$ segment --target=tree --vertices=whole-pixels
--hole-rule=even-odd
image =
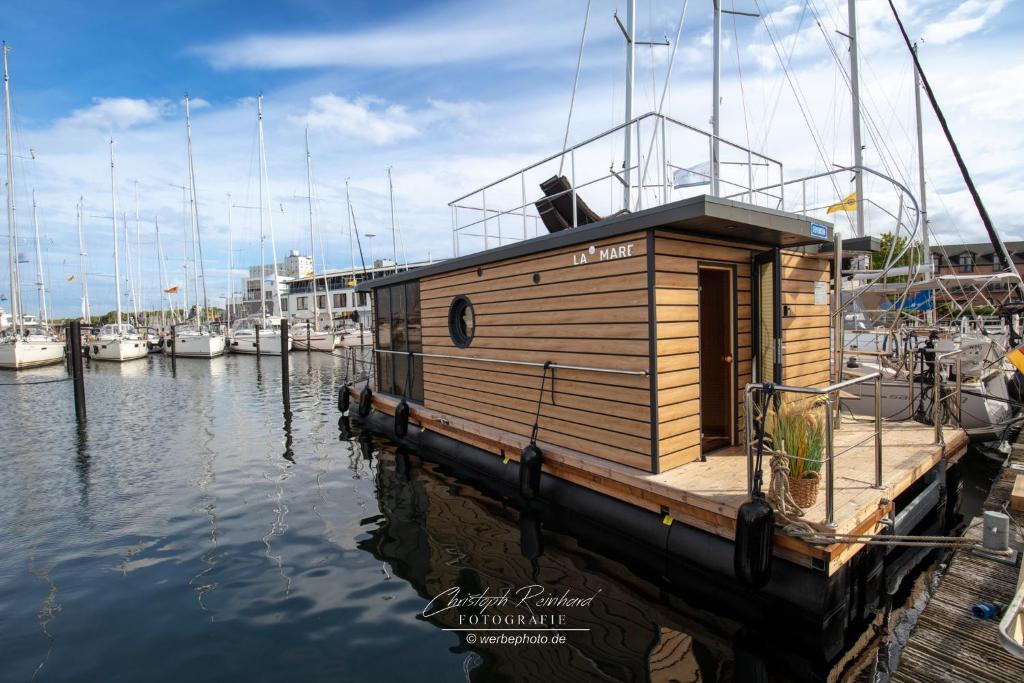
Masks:
[[[890,258],[902,252],[907,244],[907,238],[895,235],[889,231],[881,236],[879,250],[872,253],[872,269],[879,270],[885,267]],[[908,266],[922,263],[920,245],[915,243],[898,259],[891,265],[896,266]]]

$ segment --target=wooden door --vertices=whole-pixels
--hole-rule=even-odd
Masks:
[[[701,456],[719,448],[732,444],[735,422],[735,344],[734,323],[735,315],[734,272],[732,267],[700,266],[698,274],[699,295],[698,299],[700,366]]]

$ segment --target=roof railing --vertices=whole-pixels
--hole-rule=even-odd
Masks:
[[[583,198],[596,214],[607,217],[627,211],[638,211],[709,192],[709,188],[724,188],[752,204],[777,209],[785,204],[782,162],[712,133],[655,112],[648,112],[528,165],[450,202],[454,252],[456,256],[534,237],[546,231],[536,205],[538,201],[572,196],[571,227],[578,227],[577,205]],[[538,192],[539,185],[550,178],[565,175],[570,188],[548,196]],[[615,154],[622,149],[628,135],[637,154],[627,166]],[[712,154],[717,139],[720,151],[716,164]],[[758,184],[778,188],[777,192],[757,189]]]

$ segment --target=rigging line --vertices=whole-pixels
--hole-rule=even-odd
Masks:
[[[897,162],[895,157],[881,133],[867,104],[867,97],[862,97],[860,107],[861,112],[867,125],[868,136],[880,152],[879,157],[887,173],[894,174],[894,168],[900,171],[900,179],[909,185],[908,176],[902,173],[903,169]],[[850,74],[834,43],[825,28],[816,6],[812,0],[808,0],[817,25],[822,35],[827,47],[843,78],[848,90],[852,91],[852,83]],[[883,151],[891,157],[892,165],[886,158]],[[867,88],[865,88],[865,96],[867,93]]]
[[[819,137],[804,103],[804,96],[785,62],[782,58],[782,54],[771,28],[768,24],[770,20],[774,26],[774,22],[764,11],[759,0],[754,0],[764,26],[785,74],[787,81],[792,89],[804,122],[808,129],[819,155],[827,168],[829,163]],[[836,192],[837,196],[843,196],[832,173],[828,177]],[[852,220],[845,211],[849,222],[852,227]]]
[[[586,8],[585,18],[580,42],[577,65],[571,93],[570,104],[563,141],[562,155],[560,160],[559,171],[558,175],[561,177],[564,165],[564,160],[571,124],[578,83],[581,70],[584,48],[587,32],[591,7],[591,0],[588,0]]]
[[[658,105],[657,113],[660,117],[662,113],[667,93],[670,85],[674,62],[681,35],[685,22],[685,17],[688,4],[688,0],[684,0],[676,33],[675,40],[672,45],[669,62],[667,66],[666,75]],[[657,132],[657,125],[655,124],[651,136],[643,172],[641,175],[641,185],[644,184]]]
[[[731,1],[733,12],[731,17],[734,35],[734,43],[737,69],[741,98],[741,107],[743,111],[746,144],[749,151],[751,149],[751,145],[749,123],[749,117],[747,107],[739,47],[739,40],[735,9],[735,0]]]
[[[806,17],[808,7],[807,0],[805,0],[789,50],[787,57],[782,63],[784,74],[778,79],[777,83],[773,88],[775,91],[775,99],[773,104],[771,113],[765,126],[759,148],[762,149],[766,146],[782,94],[783,90],[782,86],[786,79],[785,72],[786,68],[792,61],[799,35]]]
[[[1024,295],[1024,280],[1014,266],[1004,244],[998,235],[963,159],[928,80],[922,68],[917,54],[914,49],[893,1],[887,0],[908,49],[913,59],[915,68],[920,77],[921,83],[927,95],[956,161],[960,171],[974,202],[994,248],[1000,252],[1007,267],[1007,271],[1017,275],[1017,284],[1020,291]]]

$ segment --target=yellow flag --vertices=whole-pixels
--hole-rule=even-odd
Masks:
[[[67,276],[67,281],[72,281],[75,279],[75,275],[73,274],[71,274]]]
[[[350,279],[347,284],[352,287],[354,287],[357,285],[357,281],[354,279]]]
[[[838,203],[828,207],[827,212],[829,214],[837,212],[845,212],[856,211],[857,207],[857,193],[853,192]]]
[[[1009,352],[1006,357],[1016,368],[1022,372],[1024,372],[1024,347],[1020,347]]]

